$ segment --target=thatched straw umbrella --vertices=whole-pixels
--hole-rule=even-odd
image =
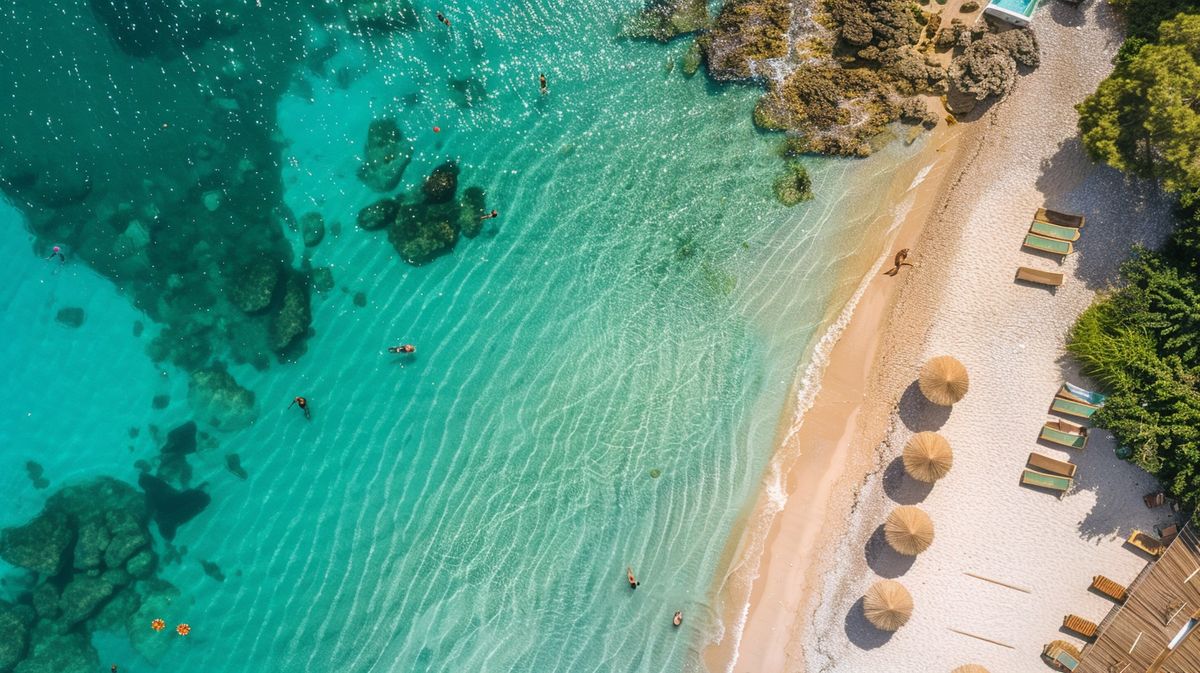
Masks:
[[[953,454],[948,441],[938,433],[926,431],[915,434],[907,443],[903,452],[903,462],[905,470],[911,477],[923,482],[931,483],[946,475],[953,464]]]
[[[989,671],[982,666],[975,664],[968,664],[956,668],[950,673],[989,673]]]
[[[915,506],[899,506],[892,511],[887,518],[884,527],[885,537],[889,545],[898,553],[909,556],[915,556],[924,551],[932,544],[934,537],[934,528],[933,523],[927,513]]]
[[[943,406],[950,406],[962,399],[968,391],[969,383],[968,374],[964,365],[956,359],[950,356],[938,356],[925,363],[920,372],[918,383],[921,391],[927,399],[935,404]]]
[[[876,628],[886,631],[895,631],[905,624],[911,616],[913,607],[912,597],[904,586],[893,580],[879,580],[869,588],[864,597],[864,615]]]

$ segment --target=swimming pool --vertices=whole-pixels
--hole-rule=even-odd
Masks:
[[[992,0],[986,8],[984,13],[1002,20],[1020,26],[1028,26],[1031,22],[1031,18],[1040,0]]]

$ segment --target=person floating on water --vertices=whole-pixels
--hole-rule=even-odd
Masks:
[[[910,263],[905,261],[907,258],[910,250],[906,248],[899,251],[894,258],[894,267],[885,273],[886,275],[893,276],[897,275],[902,266],[914,266]]]
[[[57,257],[62,265],[65,263],[65,255],[62,251],[61,247],[57,245],[53,246],[51,255],[46,258],[48,260],[52,260]]]
[[[498,218],[498,211],[494,209],[488,213],[480,216],[479,220],[482,221],[490,219]]]
[[[294,405],[298,405],[301,410],[303,411],[305,418],[311,420],[311,417],[306,398],[298,396],[293,399],[292,404],[289,404],[289,410]]]
[[[683,619],[681,611],[675,611],[672,622],[675,627],[679,627],[681,624]]]
[[[111,673],[118,673],[118,667],[115,663],[111,665],[110,669]]]
[[[452,27],[450,21],[439,11],[436,15],[436,19],[448,27]]]
[[[627,579],[629,583],[631,589],[635,589],[641,584],[636,579],[634,574],[631,568],[627,566]]]
[[[544,73],[539,73],[539,81],[540,91],[542,95],[548,94],[548,88],[547,79]]]
[[[404,345],[390,347],[386,350],[391,353],[406,354],[410,354],[415,353],[415,346],[411,344],[402,344]]]

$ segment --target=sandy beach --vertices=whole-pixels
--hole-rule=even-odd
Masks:
[[[1111,436],[1096,430],[1084,452],[1037,442],[1051,399],[1063,380],[1086,384],[1062,347],[1073,319],[1110,283],[1133,243],[1157,244],[1170,227],[1168,204],[1150,184],[1130,184],[1118,172],[1089,163],[1077,139],[1075,105],[1111,70],[1110,60],[1121,40],[1118,18],[1105,3],[1050,4],[1039,10],[1033,25],[1042,49],[1042,66],[1022,77],[1013,93],[969,124],[938,129],[924,154],[932,169],[917,189],[897,188],[915,200],[889,249],[912,247],[915,265],[894,278],[876,273],[868,280],[854,314],[831,352],[812,408],[791,413],[780,431],[780,463],[766,476],[762,495],[728,554],[732,561],[717,587],[727,611],[723,640],[705,651],[705,662],[712,671],[940,671],[975,662],[999,670],[1037,670],[1041,646],[1054,638],[1083,643],[1060,630],[1063,615],[1071,612],[1099,623],[1112,603],[1088,590],[1092,575],[1103,574],[1119,582],[1130,582],[1149,560],[1122,543],[1132,529],[1151,530],[1171,517],[1166,509],[1147,510],[1140,496],[1156,488],[1150,475],[1114,457]],[[1063,260],[1022,250],[1020,243],[1035,209],[1042,205],[1088,216],[1076,253]],[[956,456],[951,473],[931,488],[906,477],[898,455],[912,434],[933,429],[948,438]],[[933,406],[923,399],[914,381],[922,361],[947,353],[963,361],[972,377],[969,395],[952,409]],[[902,582],[914,596],[914,617],[894,635],[875,630],[863,617],[860,597],[880,576]],[[881,524],[892,507],[917,504],[931,515],[937,535],[931,548],[915,559],[898,555],[883,541]],[[1019,485],[1020,472],[1031,450],[1079,465],[1074,489],[1063,498]],[[1013,281],[1018,265],[1063,272],[1067,280],[1056,290]]]

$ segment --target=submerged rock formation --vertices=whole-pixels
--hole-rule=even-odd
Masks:
[[[383,32],[414,29],[418,24],[418,17],[410,0],[341,0],[351,26],[362,30]]]
[[[378,192],[389,192],[397,187],[411,159],[413,149],[412,144],[404,135],[395,119],[390,117],[372,121],[369,127],[364,153],[364,160],[357,172],[358,178],[371,189]]]
[[[746,80],[761,74],[754,71],[756,63],[785,56],[788,52],[787,30],[791,8],[789,0],[726,0],[710,30],[698,39],[708,73],[717,82],[728,82]]]
[[[205,509],[211,501],[211,497],[203,491],[196,489],[178,490],[159,478],[144,473],[139,476],[138,484],[145,491],[150,510],[161,535],[168,541],[173,540],[179,526],[189,521]]]
[[[708,26],[709,20],[706,0],[647,0],[642,10],[625,21],[621,31],[623,37],[639,39],[650,39],[666,42],[678,36],[703,30]]]
[[[197,418],[221,430],[229,431],[243,428],[253,423],[257,416],[254,393],[238,384],[234,378],[222,367],[211,367],[194,372],[189,376],[188,401]]]

